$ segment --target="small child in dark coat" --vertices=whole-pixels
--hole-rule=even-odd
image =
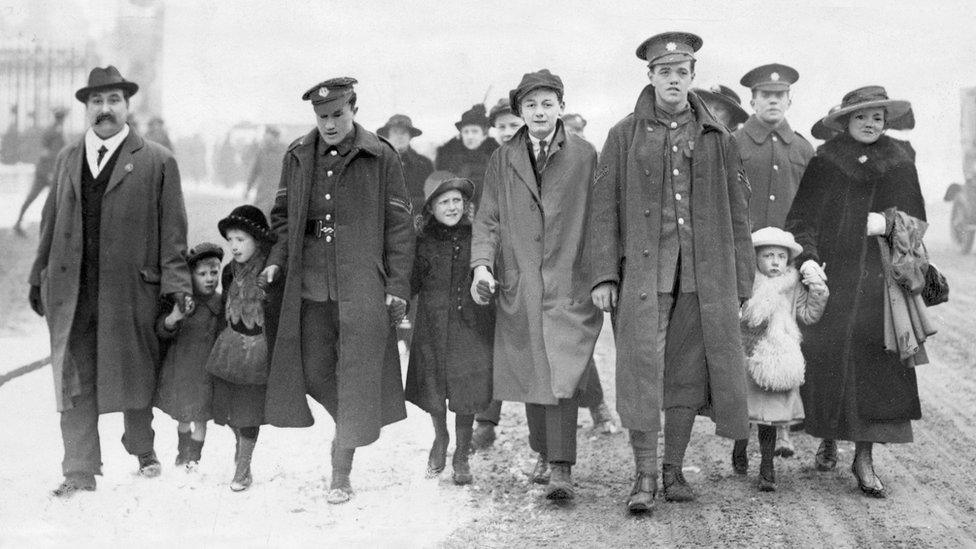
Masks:
[[[456,446],[452,461],[454,484],[469,485],[473,480],[468,462],[475,414],[488,407],[492,396],[492,357],[495,317],[493,308],[475,305],[468,289],[470,285],[471,199],[475,191],[473,183],[465,178],[443,177],[444,172],[434,172],[425,184],[426,201],[420,223],[413,273],[411,279],[412,293],[417,296],[418,309],[405,389],[405,398],[430,414],[433,422],[435,437],[427,465],[427,477],[438,476],[445,467],[449,436],[446,417],[448,408],[455,413]]]
[[[233,260],[224,267],[222,281],[225,325],[220,333],[208,360],[207,369],[213,376],[213,417],[216,424],[231,426],[237,441],[234,478],[230,486],[233,491],[246,490],[252,483],[250,465],[260,425],[264,424],[265,397],[269,363],[269,348],[266,332],[265,312],[268,287],[259,276],[264,268],[268,252],[274,238],[265,215],[254,206],[246,205],[234,209],[229,216],[218,222],[218,228],[230,245]]]
[[[207,421],[211,418],[212,387],[206,364],[218,332],[222,316],[221,297],[217,292],[223,249],[217,244],[205,242],[192,247],[187,254],[187,262],[192,275],[194,297],[183,313],[175,302],[171,311],[162,313],[157,320],[156,331],[166,350],[160,371],[155,402],[156,406],[178,422],[178,449],[175,465],[185,467],[188,473],[195,470],[199,462],[206,434]]]

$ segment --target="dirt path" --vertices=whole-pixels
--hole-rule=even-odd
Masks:
[[[881,446],[876,452],[877,469],[891,492],[887,501],[863,498],[849,469],[854,445],[842,442],[838,469],[829,473],[816,472],[811,463],[818,441],[801,433],[793,435],[799,454],[791,459],[777,458],[777,493],[761,494],[755,488],[758,448],[754,436],[750,446],[751,473],[745,478],[733,474],[729,465],[731,442],[715,437],[709,421],[699,417],[686,460],[686,476],[697,491],[698,501],[691,504],[668,504],[660,500],[653,516],[641,518],[627,516],[623,503],[632,481],[632,459],[625,435],[594,437],[580,431],[578,466],[574,470],[578,491],[577,503],[563,508],[542,500],[540,489],[527,486],[523,473],[532,469],[522,410],[514,404],[506,407],[500,444],[494,452],[475,461],[481,520],[455,532],[447,545],[615,547],[647,545],[671,547],[730,546],[790,547],[826,546],[831,547],[891,546],[955,547],[976,545],[976,333],[976,255],[960,256],[944,239],[946,208],[941,203],[930,205],[930,218],[935,219],[928,243],[934,262],[946,273],[951,285],[951,302],[929,310],[941,330],[928,347],[933,363],[918,368],[923,420],[914,423],[915,444]],[[598,360],[603,380],[612,381],[612,361]],[[614,397],[612,382],[604,384],[609,400]],[[589,426],[588,414],[583,410],[580,423]]]

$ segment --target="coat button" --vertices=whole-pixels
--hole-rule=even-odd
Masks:
[[[459,305],[457,308],[457,310],[460,310],[458,311],[462,310],[462,306]]]
[[[327,200],[331,200],[331,194],[326,193],[324,197],[326,201]]]
[[[325,239],[326,242],[332,242],[333,238],[332,236],[326,236]]]
[[[330,153],[332,156],[336,156],[337,155],[337,151],[333,149],[333,150],[330,151]]]
[[[769,198],[770,201],[774,201],[776,197],[774,196],[776,195],[770,195]]]
[[[333,171],[332,170],[328,170],[330,171],[327,171],[327,176],[330,177],[333,175]]]
[[[649,255],[649,251],[648,249],[644,249],[642,252],[642,253],[644,257],[648,257]]]
[[[540,235],[536,235],[535,237],[535,241],[539,242],[541,241],[541,237]]]
[[[772,136],[772,140],[773,142],[777,142],[778,140],[777,136],[773,135],[775,136]]]
[[[675,168],[672,172],[674,176],[678,176],[680,172],[679,171],[679,170]]]
[[[677,222],[678,222],[679,225],[683,225],[685,222],[683,218],[678,218]]]
[[[536,204],[534,203],[530,205],[530,209],[533,211],[535,211],[537,208]]]
[[[650,175],[650,171],[649,169],[645,169],[644,171],[645,175]]]
[[[674,152],[678,152],[678,147],[676,146],[672,146],[672,151]]]
[[[678,125],[676,122],[671,122],[670,124],[670,128],[675,129],[679,126]]]
[[[774,171],[778,171],[779,170],[779,166],[774,164],[773,167]]]
[[[649,217],[651,212],[649,209],[645,209],[644,211],[644,215],[645,217]]]
[[[683,196],[679,193],[676,193],[675,195],[675,199],[680,201],[682,197]]]
[[[648,296],[647,293],[642,292],[641,294],[640,292],[639,298],[642,300],[646,300]]]
[[[332,218],[331,214],[327,214],[326,213],[325,218],[326,221],[330,221]]]

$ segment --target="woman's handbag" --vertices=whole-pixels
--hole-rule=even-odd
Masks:
[[[925,274],[925,284],[923,289],[921,295],[926,306],[929,307],[943,303],[948,301],[949,288],[946,277],[936,268],[934,264],[929,263],[928,268]]]

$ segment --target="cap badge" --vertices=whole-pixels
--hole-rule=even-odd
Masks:
[[[775,72],[771,73],[770,77],[773,82],[777,82],[780,80],[780,76],[778,72]]]
[[[329,93],[329,88],[323,86],[319,88],[318,93],[323,98],[327,97]]]
[[[665,49],[669,52],[674,52],[677,48],[677,46],[675,42],[668,42],[665,47]]]

